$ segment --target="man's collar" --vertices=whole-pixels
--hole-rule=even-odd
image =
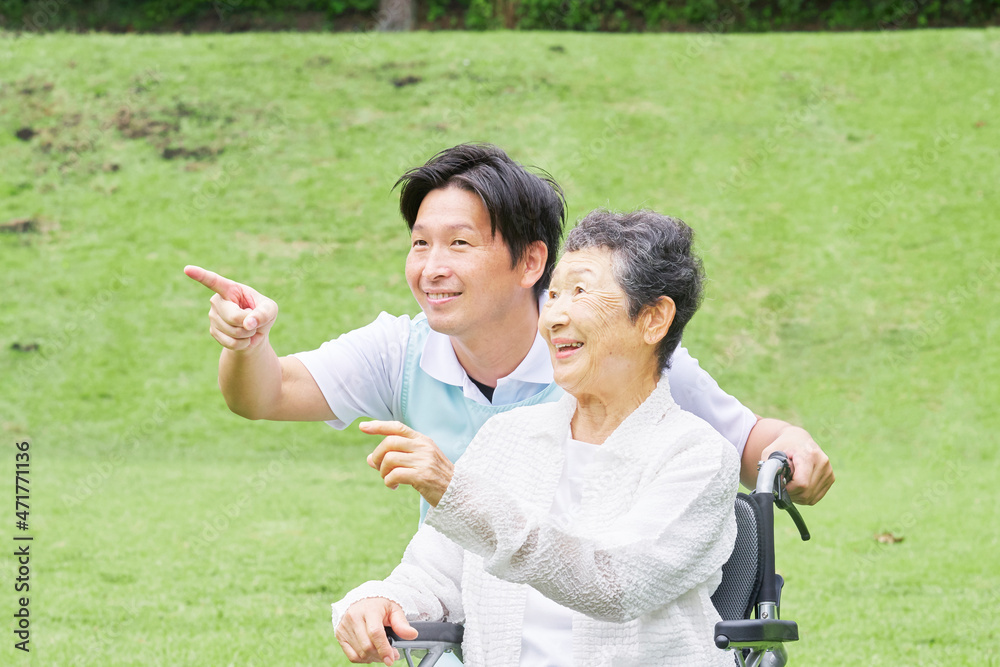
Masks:
[[[458,359],[449,337],[431,329],[426,338],[420,361],[420,368],[429,375],[440,382],[459,387],[464,387],[468,376]],[[536,332],[535,338],[528,353],[512,373],[498,381],[498,385],[510,381],[538,384],[550,384],[553,380],[553,373],[547,345],[541,335]]]
[[[539,384],[550,384],[553,380],[553,371],[547,343],[538,332],[527,355],[512,373],[502,380],[506,379]]]
[[[447,384],[459,387],[463,387],[465,383],[466,372],[459,362],[451,344],[450,338],[431,329],[428,333],[420,359],[420,368],[434,379]]]

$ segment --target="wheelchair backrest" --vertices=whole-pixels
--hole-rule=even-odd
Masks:
[[[756,502],[748,494],[738,493],[735,504],[735,511],[738,532],[733,551],[728,561],[723,567],[723,575],[721,583],[712,597],[712,601],[723,620],[736,620],[750,618],[757,601],[763,578],[764,563],[760,542],[762,514]]]

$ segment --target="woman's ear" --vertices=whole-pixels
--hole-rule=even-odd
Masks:
[[[667,335],[676,313],[676,305],[672,298],[662,295],[654,304],[646,307],[643,317],[644,323],[643,341],[650,345],[656,345]]]
[[[546,245],[543,241],[535,241],[529,245],[527,250],[521,263],[523,267],[523,275],[521,283],[523,287],[533,287],[543,275],[545,268],[548,255],[548,249]]]

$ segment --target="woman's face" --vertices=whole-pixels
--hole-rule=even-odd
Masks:
[[[556,383],[575,396],[616,394],[655,374],[656,364],[655,346],[644,341],[643,317],[633,323],[629,320],[626,296],[613,275],[610,250],[597,247],[566,253],[556,266],[550,285],[548,299],[540,312],[539,331],[548,344]]]

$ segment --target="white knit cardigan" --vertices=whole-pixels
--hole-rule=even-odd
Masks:
[[[605,441],[586,471],[581,506],[567,523],[553,518],[549,512],[562,472],[566,441],[577,400],[567,394],[557,402],[522,408],[495,416],[486,423],[456,465],[451,485],[406,549],[403,559],[386,580],[364,583],[333,605],[334,628],[350,604],[367,597],[384,597],[399,603],[410,620],[446,620],[465,623],[464,653],[466,666],[519,666],[522,629],[528,585],[572,611],[573,664],[580,666],[732,666],[733,657],[713,645],[714,625],[720,619],[709,598],[721,581],[721,567],[731,554],[736,532],[733,504],[738,485],[739,459],[732,445],[701,419],[678,408],[664,379],[657,388]]]

